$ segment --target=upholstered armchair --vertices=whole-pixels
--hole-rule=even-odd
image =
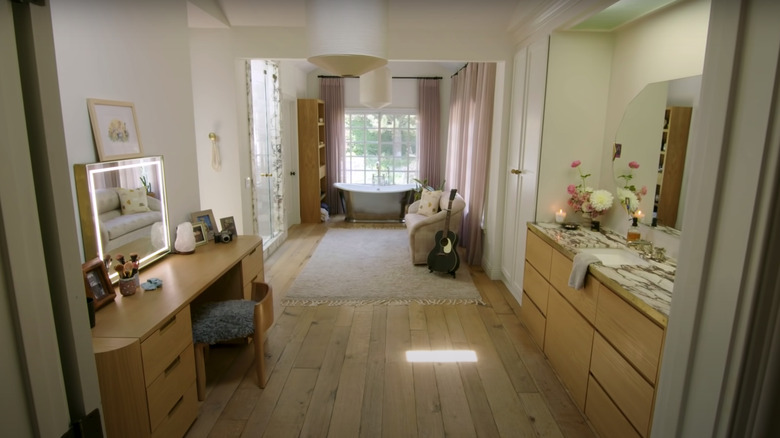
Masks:
[[[445,192],[440,197],[438,211],[430,215],[419,214],[420,204],[419,200],[410,205],[405,216],[405,223],[408,232],[411,256],[413,264],[426,264],[429,253],[435,246],[435,236],[437,231],[443,231],[449,202],[449,193]],[[458,233],[466,203],[459,193],[452,202],[452,210],[450,215],[449,230]]]

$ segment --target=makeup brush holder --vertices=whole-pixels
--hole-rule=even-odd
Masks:
[[[139,285],[138,273],[132,277],[119,279],[119,291],[122,296],[129,296],[135,294]]]

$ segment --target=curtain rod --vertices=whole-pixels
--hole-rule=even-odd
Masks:
[[[444,78],[440,77],[418,77],[413,76],[405,77],[407,76],[400,77],[402,76],[393,76],[392,79],[431,79],[440,80]],[[360,78],[357,76],[334,76],[322,75],[318,75],[318,78]]]

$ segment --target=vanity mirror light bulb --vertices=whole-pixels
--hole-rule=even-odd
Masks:
[[[561,209],[559,209],[559,211],[555,213],[555,217],[556,223],[562,224],[561,223],[565,222],[566,216],[566,212],[565,212]]]

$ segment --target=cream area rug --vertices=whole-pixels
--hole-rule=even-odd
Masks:
[[[414,302],[425,304],[484,304],[464,263],[457,271],[454,279],[450,274],[432,272],[424,265],[412,265],[407,229],[356,228],[352,229],[330,228],[326,233],[302,271],[296,278],[281,303],[285,306],[316,305],[407,304]]]

